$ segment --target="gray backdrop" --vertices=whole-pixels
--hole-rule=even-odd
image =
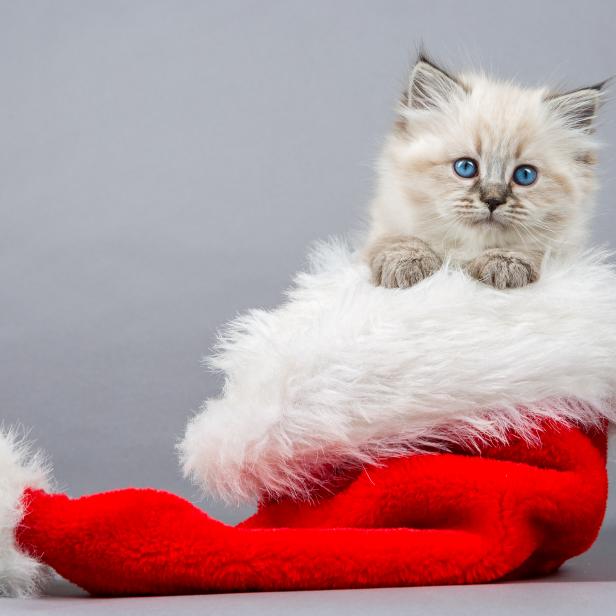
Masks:
[[[501,76],[517,76],[530,83],[564,80],[569,86],[592,84],[616,72],[615,6],[612,2],[378,1],[131,1],[32,1],[0,1],[0,235],[0,410],[6,424],[21,422],[53,457],[57,478],[72,495],[127,486],[157,486],[197,500],[197,492],[179,476],[173,447],[191,412],[221,384],[199,366],[220,324],[246,308],[275,306],[312,241],[356,227],[370,198],[375,159],[416,45],[421,38],[433,54],[455,68],[479,63]],[[614,107],[605,106],[600,136],[608,144],[602,156],[603,187],[595,239],[611,242],[616,223],[611,197],[614,186]],[[244,514],[207,503],[212,512],[233,521]]]

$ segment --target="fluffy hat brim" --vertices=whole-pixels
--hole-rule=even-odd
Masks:
[[[483,439],[505,440],[512,431],[532,441],[542,419],[586,425],[614,417],[613,399],[616,387],[616,275],[600,253],[582,255],[566,263],[546,262],[540,281],[524,288],[499,291],[469,278],[464,272],[447,266],[411,289],[387,289],[371,285],[368,268],[342,244],[322,246],[313,257],[312,270],[299,275],[286,303],[273,311],[255,310],[235,320],[222,333],[217,355],[209,363],[227,376],[222,396],[207,401],[190,423],[179,447],[183,470],[207,492],[234,502],[272,496],[308,497],[324,468],[347,464],[361,465],[381,458],[416,451],[445,450],[452,445],[472,446]]]

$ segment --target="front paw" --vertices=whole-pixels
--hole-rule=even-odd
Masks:
[[[374,254],[370,262],[373,280],[376,285],[391,288],[406,288],[414,285],[436,272],[442,266],[442,259],[424,242],[417,239],[406,239],[391,243]]]
[[[499,289],[516,288],[522,287],[534,282],[539,278],[539,269],[533,261],[521,253],[510,251],[504,251],[496,249],[486,251],[468,264],[467,268],[471,276],[484,283]]]

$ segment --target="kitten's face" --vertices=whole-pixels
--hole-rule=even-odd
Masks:
[[[453,78],[431,64],[420,61],[415,67],[399,124],[384,162],[391,179],[401,187],[408,208],[413,208],[413,222],[432,240],[439,235],[446,241],[461,243],[467,242],[485,246],[534,245],[545,248],[586,229],[575,229],[576,224],[585,227],[594,183],[593,163],[595,145],[592,140],[591,125],[598,99],[598,89],[591,88],[552,98],[545,90],[523,90],[510,84],[490,81],[483,77]]]

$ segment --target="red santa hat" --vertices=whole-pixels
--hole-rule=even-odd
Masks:
[[[73,498],[53,492],[43,459],[10,433],[0,437],[0,594],[24,595],[33,592],[49,567],[94,594],[111,595],[339,588],[485,582],[550,572],[591,545],[603,519],[606,499],[606,422],[613,419],[616,384],[616,280],[611,269],[592,255],[567,265],[545,265],[541,280],[530,287],[502,292],[468,279],[462,272],[445,269],[410,290],[396,291],[372,287],[366,268],[344,249],[334,248],[319,256],[316,271],[300,276],[289,302],[274,312],[252,312],[228,326],[213,364],[228,376],[222,397],[208,401],[189,425],[179,448],[183,467],[207,492],[235,501],[258,501],[259,512],[235,528],[225,525],[178,497],[161,491],[131,489]]]
[[[256,514],[235,528],[219,523],[183,499],[165,492],[147,489],[126,489],[73,499],[46,491],[44,468],[34,459],[28,459],[13,438],[2,437],[3,472],[13,476],[9,490],[5,474],[1,501],[0,588],[3,594],[25,595],[34,591],[49,567],[95,595],[126,595],[288,590],[475,583],[549,573],[590,546],[598,533],[606,503],[605,436],[602,431],[550,426],[543,431],[540,445],[533,446],[516,437],[507,445],[483,448],[479,456],[461,452],[405,456],[349,475],[312,503],[285,499],[262,504]]]

